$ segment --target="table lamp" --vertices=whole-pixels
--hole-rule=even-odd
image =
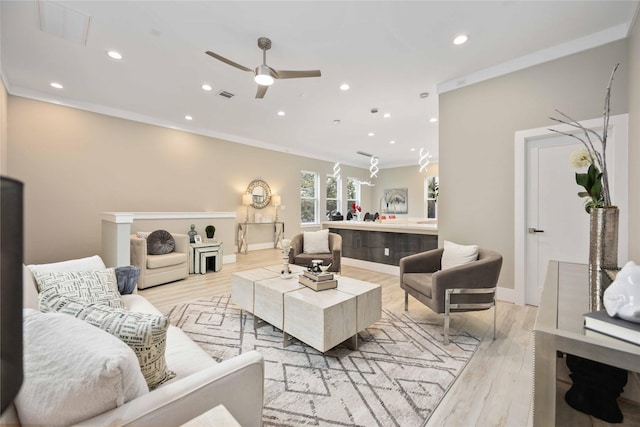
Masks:
[[[246,205],[246,217],[245,222],[248,222],[249,216],[248,218],[249,210],[249,206],[251,205],[252,201],[252,195],[247,193],[242,195],[242,204],[245,205]]]
[[[273,222],[278,222],[278,208],[281,204],[281,196],[277,195],[272,195],[272,203],[275,207],[275,221]]]

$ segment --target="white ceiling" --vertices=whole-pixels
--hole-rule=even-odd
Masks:
[[[10,94],[44,100],[245,143],[363,167],[369,166],[369,159],[355,153],[362,150],[380,158],[379,168],[417,164],[420,147],[427,149],[438,160],[438,124],[428,120],[438,116],[438,93],[526,66],[626,37],[638,8],[638,1],[410,1],[301,1],[291,2],[199,1],[63,1],[57,3],[91,17],[85,46],[41,31],[38,1],[1,1],[1,73]],[[276,81],[263,100],[255,99],[256,86],[251,75],[204,55],[208,49],[252,69],[262,62],[256,40],[261,36],[269,37],[274,45],[267,55],[267,64],[277,69],[320,69],[323,77]],[[464,46],[453,46],[452,39],[461,32],[470,35]],[[119,50],[125,57],[119,62],[105,56],[108,49]],[[223,89],[237,96],[229,100],[215,94]],[[49,87],[52,80],[64,84],[62,91]],[[213,86],[211,93],[201,90],[203,82]],[[339,86],[346,81],[352,89],[340,92]],[[420,99],[421,92],[429,92],[429,98]],[[287,113],[282,118],[276,114],[280,109]],[[369,110],[379,108],[376,117]],[[189,123],[184,116],[194,116]]]

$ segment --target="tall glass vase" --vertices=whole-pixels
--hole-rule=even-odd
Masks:
[[[605,270],[610,269],[617,269],[619,209],[616,207],[607,207],[603,208],[593,208],[590,214],[590,239],[589,262],[589,278],[590,310],[595,311],[603,309],[602,299],[604,291],[611,281],[607,275]]]

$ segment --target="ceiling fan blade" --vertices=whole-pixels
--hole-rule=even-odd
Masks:
[[[258,89],[255,97],[256,99],[260,99],[264,98],[265,95],[269,86],[263,85],[258,85]]]
[[[227,64],[244,71],[253,72],[253,70],[239,64],[215,53],[210,51],[206,51],[206,54]]]
[[[275,74],[275,78],[280,79],[298,78],[313,77],[321,77],[321,71],[319,70],[294,71],[290,70],[277,70],[273,69]]]

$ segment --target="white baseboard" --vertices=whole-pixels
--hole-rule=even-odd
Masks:
[[[341,262],[342,264],[354,267],[371,270],[373,271],[399,276],[399,267],[397,266],[367,261],[357,259],[341,257]]]
[[[515,290],[509,288],[499,287],[497,288],[496,297],[497,299],[503,301],[507,302],[514,303],[515,299]]]
[[[236,253],[229,255],[223,255],[222,262],[224,264],[235,263],[236,261]]]

